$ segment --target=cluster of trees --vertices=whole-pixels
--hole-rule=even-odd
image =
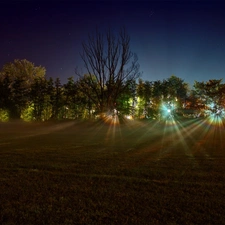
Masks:
[[[225,105],[225,84],[220,80],[210,80],[207,82],[195,82],[193,89],[189,90],[189,85],[179,78],[174,75],[162,81],[143,81],[140,77],[139,66],[136,55],[130,51],[130,39],[123,28],[117,37],[109,30],[105,36],[97,31],[88,37],[87,42],[83,43],[83,51],[81,55],[86,70],[85,74],[76,70],[76,80],[72,77],[68,78],[67,83],[61,84],[60,79],[46,78],[46,71],[44,67],[35,65],[27,60],[15,60],[4,65],[0,73],[0,120],[5,120],[9,118],[21,118],[25,120],[42,120],[56,119],[95,118],[96,116],[116,113],[120,115],[132,116],[138,118],[157,118],[161,116],[162,106],[172,107],[174,111],[184,115],[187,109],[200,113],[207,110],[219,114],[223,113]]]
[[[225,106],[225,85],[223,82],[222,84],[222,79],[216,80],[217,79],[213,79],[206,82],[199,82],[195,81],[193,90],[191,92],[189,98],[189,102],[190,108],[193,108],[199,111],[206,116],[211,115],[217,115],[221,117],[225,117],[225,110],[224,112]]]
[[[71,76],[66,83],[61,85],[60,79],[45,78],[45,68],[41,67],[35,67],[34,64],[26,60],[16,60],[12,63],[9,63],[4,66],[0,74],[0,99],[1,121],[4,118],[22,118],[25,120],[38,120],[61,119],[87,118],[94,117],[103,113],[112,113],[116,109],[122,115],[131,115],[139,117],[143,116],[150,117],[154,115],[157,111],[155,105],[160,103],[161,99],[160,95],[169,96],[172,100],[175,96],[180,99],[185,99],[186,96],[187,86],[182,80],[174,76],[162,82],[159,81],[155,82],[144,81],[140,79],[136,82],[135,80],[127,80],[119,87],[115,86],[115,88],[111,88],[109,93],[107,86],[102,90],[95,76],[87,74],[75,81]],[[118,93],[117,87],[123,90]],[[98,92],[102,92],[102,96],[98,96]]]
[[[12,63],[9,63],[4,66],[1,72],[0,79],[0,119],[5,120],[9,118],[21,118],[25,120],[38,120],[61,119],[90,118],[94,118],[102,113],[112,113],[116,110],[121,115],[132,116],[136,118],[156,118],[160,116],[161,108],[162,104],[176,104],[175,108],[177,112],[182,112],[186,109],[191,109],[200,112],[211,109],[207,106],[212,106],[212,110],[217,113],[225,107],[225,86],[221,80],[211,80],[207,82],[199,82],[195,81],[194,89],[190,90],[188,84],[181,79],[173,75],[167,79],[160,81],[143,81],[140,77],[137,81],[133,80],[128,80],[120,87],[123,91],[120,92],[108,108],[102,110],[101,105],[99,108],[99,103],[105,102],[103,98],[97,96],[96,89],[101,89],[96,78],[87,74],[75,81],[71,76],[66,83],[61,85],[60,79],[45,78],[45,69],[40,66],[35,68],[34,64],[26,60],[16,60]],[[91,81],[92,86],[96,82],[94,87],[86,85]],[[111,94],[115,94],[116,89],[111,89]],[[105,89],[107,93],[107,86]]]

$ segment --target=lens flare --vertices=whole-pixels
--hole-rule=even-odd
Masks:
[[[205,115],[206,113],[208,123],[212,125],[221,126],[223,126],[223,122],[225,117],[225,111],[222,107],[215,104],[216,103],[212,103],[207,106],[207,110],[205,110]]]
[[[212,114],[211,113],[207,119],[208,123],[212,124],[213,125],[219,126],[223,126],[223,122],[224,118],[219,115]]]
[[[161,105],[160,109],[161,119],[167,122],[167,124],[173,124],[175,123],[174,119],[174,115],[175,105],[173,103],[169,102],[165,103],[165,102]]]
[[[120,122],[119,121],[118,113],[120,113],[115,109],[111,110],[113,111],[108,111],[108,112],[101,115],[101,117],[105,123],[109,124],[110,125],[119,125]]]

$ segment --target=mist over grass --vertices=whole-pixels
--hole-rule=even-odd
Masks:
[[[203,119],[177,119],[173,121],[125,121],[121,124],[111,122],[105,123],[101,121],[90,122],[77,121],[34,123],[15,122],[7,123],[0,123],[0,191],[0,224],[225,224],[224,203],[225,190],[224,185],[225,157],[225,132],[223,124],[213,124]]]

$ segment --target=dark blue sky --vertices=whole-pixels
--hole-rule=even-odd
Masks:
[[[193,84],[194,80],[203,81],[222,78],[225,83],[225,7],[223,1],[188,0],[172,1],[112,1],[108,0],[100,1],[34,1],[30,0],[24,1],[12,1],[0,1],[0,68],[6,63],[11,62],[15,59],[26,59],[38,65],[44,66],[47,70],[46,77],[60,77],[62,84],[66,82],[68,77],[74,76],[74,70],[76,66],[82,67],[79,52],[81,52],[81,44],[86,38],[88,34],[94,31],[96,27],[103,31],[110,26],[117,31],[124,25],[131,38],[131,50],[138,55],[141,71],[143,72],[142,79],[151,81],[166,79],[173,74],[183,79],[188,83]]]

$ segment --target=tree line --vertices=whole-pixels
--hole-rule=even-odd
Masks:
[[[187,114],[200,115],[205,115],[211,113],[223,116],[225,105],[225,84],[222,83],[222,79],[218,80],[213,79],[205,82],[201,82],[195,81],[193,88],[190,89],[189,84],[177,76],[173,75],[166,79],[154,81],[145,81],[140,78],[139,66],[137,56],[130,51],[130,38],[126,33],[125,29],[121,29],[119,35],[114,35],[112,31],[108,30],[105,35],[97,30],[82,44],[83,50],[81,54],[86,74],[76,70],[75,74],[77,78],[76,80],[72,77],[68,78],[67,83],[62,84],[59,78],[46,78],[45,74],[46,72],[45,68],[41,66],[37,66],[25,59],[21,60],[17,59],[4,65],[0,73],[0,120],[15,119],[21,118],[25,120],[34,121],[43,121],[51,119],[58,119],[95,118],[101,116],[109,116],[113,115],[124,116],[131,116],[134,118],[161,118],[164,109],[168,109],[168,112],[183,115]]]

